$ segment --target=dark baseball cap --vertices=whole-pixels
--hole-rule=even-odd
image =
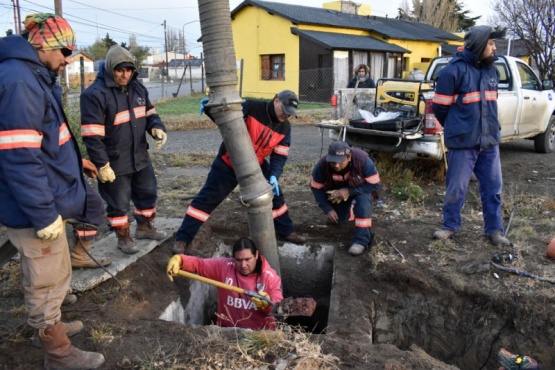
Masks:
[[[293,116],[297,114],[298,101],[298,97],[293,91],[289,90],[284,90],[277,94],[277,98],[282,102],[284,113],[290,116]]]
[[[351,146],[347,142],[341,141],[335,141],[330,144],[327,157],[327,162],[341,163],[345,160],[346,156],[351,153]]]
[[[130,62],[123,62],[118,64],[117,64],[114,70],[118,70],[118,71],[123,69],[124,68],[136,69],[134,63]]]

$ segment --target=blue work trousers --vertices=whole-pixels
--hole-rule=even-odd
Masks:
[[[446,191],[443,209],[443,229],[455,231],[459,230],[462,223],[461,214],[472,172],[474,172],[478,180],[484,221],[484,234],[491,235],[499,230],[504,235],[503,221],[501,213],[502,175],[499,151],[499,146],[493,146],[485,150],[473,149],[448,149],[448,168],[446,178]]]
[[[137,210],[148,210],[155,209],[157,198],[157,180],[152,165],[150,164],[139,171],[123,175],[116,175],[114,182],[110,183],[98,183],[99,192],[101,196],[107,204],[106,210],[108,218],[126,216],[130,209],[130,201],[132,200],[134,205]],[[138,222],[148,222],[152,217],[146,217],[135,213],[134,216]]]
[[[217,156],[213,163],[203,187],[189,206],[209,216],[216,208],[235,188],[238,184],[234,170],[225,164],[221,158]],[[176,234],[176,240],[188,243],[192,242],[198,231],[205,222],[186,213],[184,218],[182,224]],[[274,218],[274,225],[276,233],[280,235],[288,235],[294,232],[294,226],[287,210],[279,216]],[[280,187],[280,195],[273,195],[273,210],[279,210],[286,206],[283,194],[282,187]],[[261,166],[264,175],[268,180],[268,169],[269,165],[265,160]]]
[[[352,239],[353,244],[357,243],[366,246],[371,242],[371,234],[372,226],[371,228],[372,214],[372,198],[371,194],[358,194],[360,195],[350,196],[347,201],[332,205],[338,216],[338,222],[341,223],[349,221],[351,216],[351,207],[354,202],[353,212],[355,220],[355,232]]]
[[[75,230],[83,240],[93,240],[97,232],[92,232],[90,227],[85,224],[91,224],[97,227],[101,225],[104,220],[104,210],[103,201],[99,194],[91,187],[85,178],[86,196],[86,203],[82,215],[76,218],[77,223],[73,224]]]

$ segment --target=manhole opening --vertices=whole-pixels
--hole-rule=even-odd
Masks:
[[[324,333],[327,326],[333,270],[333,262],[335,251],[332,246],[320,246],[316,247],[295,245],[287,243],[279,248],[281,277],[284,297],[305,298],[313,298],[317,304],[314,314],[309,317],[295,316],[297,317],[277,318],[279,322],[284,322],[289,325],[300,326],[304,330],[319,334]],[[160,316],[162,320],[194,325],[210,325],[216,322],[217,299],[217,288],[208,284],[190,280],[189,288],[182,292],[180,299],[171,303]],[[231,246],[221,244],[213,257],[230,256]]]

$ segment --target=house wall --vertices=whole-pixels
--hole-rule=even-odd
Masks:
[[[278,16],[274,16],[265,11],[253,6],[249,6],[237,14],[232,21],[232,28],[236,59],[244,61],[243,81],[242,92],[243,97],[252,97],[270,99],[281,90],[289,89],[299,93],[299,37],[290,33],[290,29],[294,24]],[[261,80],[261,56],[266,54],[285,54],[285,80]]]
[[[423,62],[423,59],[431,59],[438,56],[438,48],[440,44],[436,42],[422,41],[414,41],[391,39],[388,42],[412,51],[410,54],[404,54],[405,62],[403,68],[402,78],[409,78],[409,74],[414,68],[426,71],[429,64],[429,62]]]

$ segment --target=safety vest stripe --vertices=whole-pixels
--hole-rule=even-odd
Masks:
[[[191,206],[189,206],[186,212],[186,215],[188,215],[202,222],[206,222],[210,216],[210,214],[206,213]]]
[[[439,93],[435,93],[433,99],[433,103],[442,105],[446,105],[448,106],[452,104],[454,100],[454,96],[438,94]]]
[[[134,114],[136,118],[141,118],[146,116],[146,108],[145,106],[141,106],[139,107],[133,108]]]
[[[78,236],[82,238],[94,236],[97,234],[97,230],[75,230]]]
[[[311,181],[310,184],[312,188],[317,189],[321,189],[325,187],[325,184],[323,183],[318,182],[313,179],[313,177],[311,177]]]
[[[375,174],[365,178],[366,181],[371,184],[376,184],[380,182],[380,178],[378,173]]]
[[[146,115],[149,116],[154,114],[158,114],[157,113],[155,108],[152,108],[146,112]]]
[[[134,210],[134,215],[138,216],[142,216],[150,218],[151,217],[156,213],[156,208],[141,210],[135,207]]]
[[[485,97],[487,101],[496,101],[497,99],[497,92],[495,91],[485,91]]]
[[[114,125],[118,125],[130,122],[130,114],[129,110],[125,110],[125,111],[120,112],[115,115],[114,124]]]
[[[274,219],[279,217],[286,213],[288,210],[288,208],[286,204],[283,204],[281,207],[275,210],[272,210],[272,216]]]
[[[345,181],[344,177],[341,175],[337,174],[333,174],[332,177],[333,181],[337,182],[341,182]]]
[[[125,216],[113,217],[108,217],[108,220],[112,228],[113,227],[119,227],[124,226],[128,224],[128,217],[126,214]]]
[[[104,137],[105,135],[105,126],[100,124],[83,124],[81,128],[81,134],[83,137],[88,136],[99,136]]]
[[[61,146],[70,140],[71,136],[68,128],[66,123],[65,122],[60,126],[59,133],[59,145]]]
[[[468,104],[478,102],[481,100],[479,91],[474,92],[468,93],[464,95],[462,100],[463,104]]]
[[[288,156],[290,147],[287,146],[279,145],[274,148],[274,153],[285,156]]]
[[[0,131],[0,150],[14,149],[19,148],[41,148],[42,134],[35,130],[9,130],[5,131]]]
[[[372,218],[355,218],[355,227],[365,228],[370,227],[372,227]]]

